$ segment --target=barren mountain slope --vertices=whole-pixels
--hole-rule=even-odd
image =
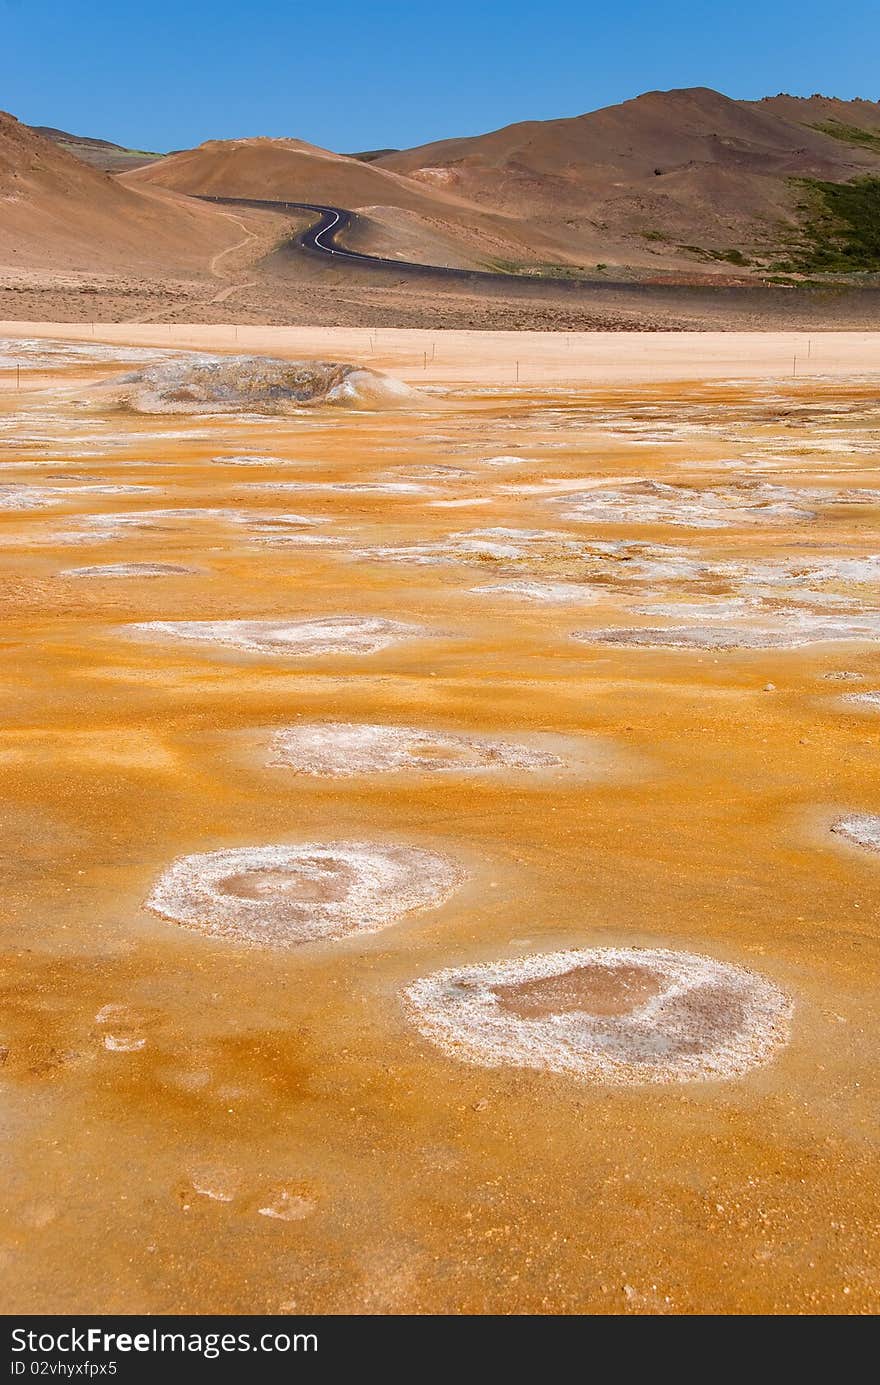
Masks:
[[[213,256],[243,240],[242,224],[212,208],[160,189],[130,187],[95,169],[5,113],[0,113],[0,265],[23,270],[100,270],[171,274],[206,273]]]
[[[768,102],[741,103],[704,88],[650,93],[631,101],[575,118],[518,124],[477,137],[444,141],[380,158],[379,165],[434,187],[442,187],[481,204],[490,204],[552,236],[565,229],[572,248],[638,263],[653,255],[664,261],[681,245],[713,250],[750,249],[772,238],[780,221],[790,219],[797,198],[790,180],[801,176],[842,182],[864,172],[880,172],[880,150],[849,143],[804,124],[832,116],[842,121],[850,103],[799,104],[797,121],[788,117],[791,98],[774,98]],[[870,102],[853,104],[875,113]]]
[[[776,96],[763,98],[759,101],[740,103],[754,109],[768,111],[792,123],[810,126],[832,122],[865,131],[880,134],[880,103],[858,99],[846,101],[818,94],[804,98],[782,93]]]
[[[131,149],[108,140],[76,135],[53,127],[43,126],[31,126],[33,132],[54,143],[93,167],[105,172],[122,172],[160,159],[163,155],[151,152]]]
[[[209,142],[125,175],[123,182],[129,189],[159,186],[195,196],[223,196],[329,204],[363,212],[368,221],[358,231],[358,248],[432,263],[439,248],[445,249],[444,261],[466,267],[486,265],[495,258],[552,258],[564,252],[565,238],[523,227],[517,218],[496,214],[489,204],[479,207],[454,191],[437,189],[354,157],[335,154],[297,140],[260,138]]]

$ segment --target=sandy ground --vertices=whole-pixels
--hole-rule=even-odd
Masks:
[[[780,649],[648,649],[592,642],[603,629],[676,623],[644,608],[675,607],[689,630],[707,605],[735,624],[876,617],[880,456],[877,337],[824,337],[809,376],[792,377],[789,358],[808,344],[791,338],[445,337],[425,369],[429,336],[306,331],[142,328],[94,338],[363,358],[436,390],[401,412],[306,411],[284,418],[137,415],[111,409],[84,389],[120,367],[111,359],[6,357],[2,374],[0,813],[5,858],[0,916],[0,1099],[8,1137],[1,1148],[0,1293],[8,1312],[815,1314],[878,1311],[876,1014],[880,856],[829,831],[838,814],[879,812],[876,709],[846,697],[878,689],[876,635]],[[791,1031],[767,1061],[737,1077],[618,1089],[536,1067],[468,1065],[421,1034],[404,1001],[406,989],[440,969],[594,947],[676,949],[756,972],[792,1001]],[[181,855],[332,838],[436,853],[459,871],[460,884],[436,905],[377,931],[280,950],[195,931],[144,907],[158,880]],[[268,759],[277,732],[330,720],[517,741],[550,736],[566,772],[300,774]],[[411,625],[416,633],[372,652],[293,657],[133,631],[139,621],[318,620],[342,615]],[[568,495],[623,494],[613,523],[570,516]],[[625,499],[634,482],[662,482],[665,517],[641,520]],[[724,523],[714,529],[673,522],[707,489]],[[70,575],[71,568],[166,563],[165,576]],[[514,388],[516,359],[536,373]]]
[[[414,385],[476,384],[497,387],[515,384],[622,384],[630,382],[787,378],[804,380],[880,372],[880,332],[770,333],[732,332],[606,333],[488,332],[322,327],[258,327],[229,325],[91,324],[0,321],[0,337],[51,338],[218,352],[266,354],[293,359],[330,359],[357,362],[394,374]]]

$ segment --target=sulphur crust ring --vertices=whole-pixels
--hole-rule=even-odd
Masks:
[[[405,1005],[420,1032],[450,1055],[469,1063],[488,1067],[517,1066],[564,1074],[611,1086],[736,1078],[765,1063],[790,1039],[791,1000],[769,980],[750,971],[702,955],[659,949],[631,948],[564,951],[442,971],[414,982],[405,993]],[[549,994],[558,993],[558,979],[586,977],[599,1000],[594,1013],[574,1002],[554,1010],[548,1001],[547,1013],[516,1014],[516,996],[529,991],[532,1007],[540,987],[527,984],[547,980]],[[626,1000],[627,985],[616,984],[621,975],[638,982],[631,1005]],[[618,994],[615,1006],[601,1003],[602,991]]]
[[[354,841],[232,848],[178,858],[160,877],[146,902],[147,908],[176,923],[210,937],[227,938],[252,945],[288,947],[312,941],[373,932],[393,924],[411,912],[440,906],[464,879],[462,871],[445,857],[420,847]]]

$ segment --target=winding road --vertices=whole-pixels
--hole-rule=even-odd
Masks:
[[[801,287],[798,291],[761,284],[665,283],[508,273],[427,264],[357,252],[339,244],[339,237],[358,222],[358,213],[335,206],[289,201],[201,195],[200,200],[222,205],[260,209],[288,215],[311,214],[314,218],[306,228],[290,236],[274,253],[278,255],[305,256],[331,264],[357,266],[400,279],[441,280],[475,288],[501,287],[505,297],[558,299],[559,294],[574,294],[587,301],[573,306],[607,310],[609,298],[630,314],[640,314],[646,309],[676,315],[666,323],[656,317],[641,325],[643,330],[698,329],[715,325],[719,308],[742,317],[742,328],[753,331],[759,321],[768,327],[767,312],[777,314],[768,324],[792,331],[812,328],[811,312],[820,314],[815,328],[822,328],[823,308],[849,298],[870,308],[870,312],[857,312],[853,328],[874,324],[880,312],[880,289],[838,285]]]
[[[199,199],[217,204],[262,209],[283,214],[313,213],[317,219],[306,228],[292,236],[281,249],[332,258],[334,262],[394,270],[407,276],[430,277],[440,276],[459,282],[478,282],[512,285],[523,284],[553,286],[555,290],[591,287],[615,287],[602,280],[590,281],[543,275],[518,275],[489,271],[427,264],[357,252],[339,244],[337,237],[353,227],[358,219],[357,214],[349,210],[328,205],[261,199],[252,199],[201,195]],[[631,284],[621,286],[631,290]]]

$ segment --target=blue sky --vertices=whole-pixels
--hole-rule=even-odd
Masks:
[[[269,0],[251,7],[225,0],[152,0],[136,7],[125,0],[0,0],[0,104],[20,118],[157,151],[189,146],[206,139],[253,135],[293,136],[342,151],[415,144],[447,136],[482,132],[517,120],[579,114],[657,88],[704,85],[744,99],[780,91],[880,98],[880,5],[877,0],[852,0],[836,7],[823,0],[688,0],[534,4],[511,0],[505,4],[436,0],[433,5],[380,0],[285,3]]]

